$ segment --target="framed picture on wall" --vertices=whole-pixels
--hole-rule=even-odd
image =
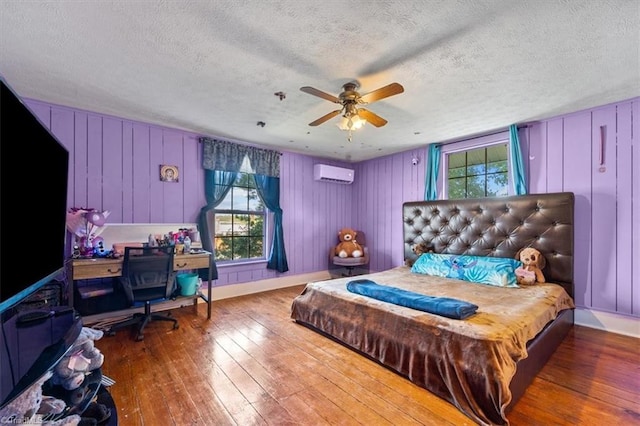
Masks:
[[[177,166],[171,165],[160,165],[160,180],[164,182],[179,182],[179,171]]]

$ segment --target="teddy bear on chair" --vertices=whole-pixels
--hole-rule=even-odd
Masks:
[[[518,284],[523,285],[532,285],[536,283],[545,283],[545,278],[542,270],[546,265],[546,260],[542,254],[535,248],[528,247],[521,249],[514,257],[522,262],[523,266],[516,269],[515,272]]]
[[[344,228],[339,231],[338,235],[341,242],[335,247],[334,251],[334,255],[342,258],[351,257],[358,258],[363,256],[364,252],[362,246],[356,241],[357,231],[349,228]]]

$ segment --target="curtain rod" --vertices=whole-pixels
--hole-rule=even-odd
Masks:
[[[433,142],[441,145],[446,144],[466,141],[479,138],[496,135],[502,133],[509,132],[509,127],[502,129],[493,131],[489,133],[480,133],[473,135],[465,136],[467,137],[453,139],[440,142]],[[529,128],[529,124],[517,125],[518,130]]]

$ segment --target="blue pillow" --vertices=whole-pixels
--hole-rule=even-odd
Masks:
[[[456,279],[502,287],[518,287],[515,272],[517,268],[522,266],[522,262],[518,260],[509,258],[446,254],[423,253],[416,261],[412,267],[411,272],[429,275]]]

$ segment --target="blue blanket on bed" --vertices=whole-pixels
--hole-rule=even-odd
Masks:
[[[476,313],[478,306],[471,303],[451,298],[429,296],[397,288],[379,284],[367,279],[360,279],[347,282],[347,289],[351,292],[394,304],[454,319],[465,319]]]

